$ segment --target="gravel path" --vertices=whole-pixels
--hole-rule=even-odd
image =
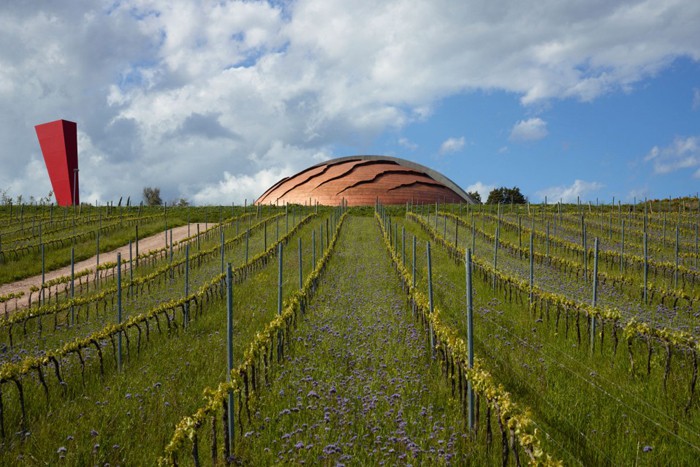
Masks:
[[[24,296],[17,300],[11,300],[8,305],[8,311],[15,310],[15,302],[18,308],[25,308],[28,304],[30,288],[34,286],[40,287],[43,281],[40,274],[11,283],[0,285],[0,295],[14,293],[25,292]],[[138,245],[139,253],[142,254],[162,248],[165,244],[165,234],[161,232],[145,238],[139,239]],[[117,254],[121,253],[123,258],[128,258],[129,248],[128,244],[109,252],[100,253],[100,263],[116,262]],[[74,264],[75,275],[85,270],[94,271],[97,264],[97,255]],[[70,275],[71,267],[70,265],[45,273],[46,282],[56,278]],[[174,243],[188,237],[188,225],[172,228],[172,237]],[[200,229],[204,229],[206,223],[199,223]],[[198,224],[190,224],[193,232]]]

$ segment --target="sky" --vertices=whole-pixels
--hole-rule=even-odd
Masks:
[[[531,202],[639,200],[697,195],[700,187],[700,3],[696,0],[509,0],[299,0],[245,1],[128,0],[118,1],[74,0],[54,2],[29,0],[0,3],[0,190],[6,197],[45,198],[52,189],[33,126],[60,118],[77,122],[81,201],[102,204],[124,197],[140,202],[144,187],[158,187],[165,202],[183,198],[194,204],[249,204],[277,180],[327,159],[358,154],[388,155],[407,159],[439,171],[467,191],[478,191],[485,200],[491,188],[517,186]]]

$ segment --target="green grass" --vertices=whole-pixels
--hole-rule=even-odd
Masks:
[[[586,465],[623,464],[635,459],[644,464],[667,463],[682,465],[693,463],[700,441],[700,420],[696,398],[688,416],[683,411],[688,399],[692,368],[680,355],[673,359],[667,390],[663,389],[663,366],[665,361],[657,350],[653,355],[650,376],[646,375],[646,345],[634,344],[632,348],[637,370],[631,374],[626,346],[622,340],[614,357],[611,348],[610,329],[604,346],[590,356],[585,318],[581,323],[582,343],[578,343],[572,316],[568,338],[565,331],[565,317],[561,316],[558,329],[554,312],[531,313],[524,296],[524,306],[507,299],[501,291],[494,293],[490,276],[476,280],[475,352],[488,369],[514,395],[516,400],[532,410],[533,419],[547,436],[547,447],[569,463],[581,462]],[[466,334],[462,309],[466,308],[464,291],[465,275],[463,263],[455,264],[443,249],[434,244],[432,249],[435,302],[443,312],[443,318]],[[414,222],[406,222],[407,231],[418,236],[419,284],[426,291],[425,241],[429,238]]]
[[[342,228],[338,243],[309,307],[290,334],[291,344],[281,364],[274,364],[265,384],[251,398],[251,414],[237,421],[235,457],[250,465],[304,463],[316,465],[397,465],[493,465],[501,461],[499,428],[492,414],[493,444],[487,444],[483,403],[478,435],[467,434],[462,406],[438,360],[432,360],[425,328],[413,316],[386,252],[371,208],[355,209]],[[665,349],[654,341],[647,375],[648,344],[636,338],[629,348],[621,335],[614,353],[609,326],[591,353],[586,320],[581,318],[579,343],[574,315],[557,314],[556,310],[529,309],[526,297],[502,288],[493,291],[491,276],[475,272],[475,347],[477,359],[530,415],[542,439],[545,451],[568,464],[601,465],[694,465],[700,450],[700,405],[696,393],[686,413],[693,370],[690,353],[678,351],[672,354],[669,378],[664,388]],[[60,363],[66,394],[49,365],[44,370],[50,396],[47,402],[36,372],[20,380],[28,416],[22,421],[17,386],[11,380],[1,383],[5,437],[0,448],[0,464],[154,465],[180,422],[207,403],[202,392],[226,380],[225,303],[216,295],[185,331],[182,327],[161,333],[151,324],[150,338],[136,351],[136,330],[130,331],[130,344],[122,372],[117,372],[110,342],[103,343],[105,373],[102,377],[95,347],[82,351],[86,364],[84,377],[78,356],[72,353]],[[257,334],[276,316],[277,264],[276,258],[234,287],[234,356],[238,362]],[[465,266],[451,259],[444,248],[431,243],[434,300],[443,321],[466,339]],[[115,318],[111,304],[106,312],[74,327],[64,324],[54,333],[46,325],[40,338],[35,324],[28,325],[28,336],[15,329],[16,347],[2,354],[4,361],[35,355],[102,328]],[[320,216],[303,227],[285,246],[283,288],[286,297],[299,286],[297,239],[302,238],[304,275],[311,272],[311,232],[316,232],[316,256],[320,258],[320,230],[330,211],[320,208]],[[426,241],[430,238],[416,222],[404,220],[404,208],[394,207],[392,222],[406,228],[406,260],[411,270],[411,238],[417,236],[417,277],[420,290],[427,293]],[[184,292],[184,276],[179,274],[159,282],[149,292],[125,301],[125,315],[135,315]],[[543,265],[535,270],[542,284],[587,301],[590,287]],[[229,207],[168,209],[168,222],[218,221],[234,211]],[[216,256],[190,267],[191,291],[220,273],[220,258]],[[501,252],[498,265],[509,274],[522,274],[528,259]],[[198,429],[200,456],[210,459],[211,426]],[[286,218],[268,224],[267,246],[286,233]],[[243,242],[226,252],[225,261],[240,266],[245,255]],[[259,229],[249,238],[250,258],[264,249],[263,232]],[[493,245],[479,238],[476,255],[488,263],[492,261]],[[568,207],[562,235],[575,234],[576,207]],[[137,277],[169,263],[167,257],[137,268]],[[683,216],[686,248],[692,245],[692,215]],[[249,226],[284,209],[267,208],[247,221]],[[495,228],[494,217],[476,215],[477,222],[486,232]],[[663,219],[657,212],[650,223],[657,241]],[[604,235],[606,210],[590,230]],[[454,235],[454,223],[438,223],[439,234]],[[682,324],[696,329],[698,317],[686,312]],[[201,250],[218,245],[218,234],[201,241]],[[460,246],[471,245],[470,232],[460,228]],[[226,228],[226,239],[244,230],[245,224]],[[503,230],[500,237],[517,244],[517,232]],[[625,300],[604,288],[601,300]],[[25,211],[25,225],[33,215],[48,217],[39,209]],[[640,211],[629,216],[635,229],[640,229]],[[295,222],[312,209],[295,207]],[[218,423],[218,455],[222,462],[221,427]],[[178,456],[184,465],[192,462],[189,451]],[[552,249],[552,254],[569,257],[567,253]],[[175,259],[184,257],[184,250],[174,252]],[[85,249],[92,251],[95,243],[85,242]],[[458,213],[456,205],[444,208]]]
[[[31,435],[23,434],[19,427],[19,416],[16,390],[5,384],[3,390],[5,427],[8,431],[0,462],[5,464],[35,458],[40,462],[54,463],[59,460],[61,446],[66,448],[66,460],[70,464],[101,463],[153,464],[171,435],[175,424],[182,416],[193,411],[202,402],[201,393],[205,387],[214,385],[225,375],[225,305],[220,299],[208,304],[205,312],[187,329],[159,334],[151,324],[151,338],[137,355],[134,334],[132,334],[130,352],[122,373],[115,372],[111,346],[104,347],[106,373],[100,378],[99,363],[94,350],[82,352],[88,361],[83,385],[78,356],[69,357],[62,365],[63,377],[68,383],[67,396],[61,396],[61,389],[52,373],[46,370],[50,396],[48,408],[40,384],[27,379],[23,383],[28,413],[26,424]],[[234,289],[235,314],[234,321],[235,335],[234,352],[237,359],[241,359],[243,351],[256,332],[274,317],[276,310],[277,263],[272,262]],[[296,255],[288,253],[285,257],[283,292],[288,296],[298,285],[298,267]],[[324,218],[306,225],[299,233],[304,241],[305,272],[311,272],[310,231],[317,230]],[[291,252],[297,253],[295,238],[288,244]],[[172,287],[178,290],[182,289],[182,279],[178,279]],[[218,274],[218,261],[213,267]],[[99,433],[93,437],[92,429]]]

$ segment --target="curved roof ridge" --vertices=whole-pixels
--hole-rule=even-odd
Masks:
[[[445,185],[463,197],[467,201],[474,205],[475,203],[467,193],[454,182],[450,179],[442,174],[430,168],[409,160],[393,156],[373,155],[354,155],[350,156],[345,156],[328,160],[311,166],[310,168],[328,164],[334,164],[341,162],[360,159],[365,160],[390,160],[417,170],[422,171],[429,175],[433,179]]]
[[[410,201],[414,199],[422,203],[437,201],[454,203],[461,202],[476,203],[465,191],[449,178],[435,170],[412,161],[394,156],[372,155],[352,155],[335,158],[320,162],[308,167],[294,175],[282,179],[269,188],[256,200],[255,204],[266,204],[271,198],[277,202],[295,203],[313,199],[322,204],[333,204],[337,202],[338,193],[331,193],[325,188],[332,181],[340,181],[341,194],[349,187],[356,186],[360,180],[371,180],[361,184],[368,185],[361,192],[353,196],[358,206],[370,199],[383,199],[392,205]],[[407,188],[412,185],[405,180],[396,180],[395,177],[401,177],[401,171],[390,171],[392,166],[398,166],[409,172],[425,177],[426,183],[415,185],[416,191],[403,194],[391,194],[387,184],[396,183]],[[327,171],[332,167],[342,166],[350,162],[361,162],[350,164],[351,168],[332,174]],[[307,186],[310,179],[316,179],[320,182],[316,186],[317,190],[309,190]],[[307,178],[303,177],[310,172],[316,174]],[[427,183],[428,180],[433,180],[435,184]],[[429,184],[435,188],[427,188]],[[343,182],[347,185],[342,189]]]

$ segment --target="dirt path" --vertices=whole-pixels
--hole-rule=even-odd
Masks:
[[[31,286],[41,287],[42,281],[41,274],[11,283],[0,285],[0,295],[23,292],[26,294],[19,299],[8,302],[8,311],[28,306],[29,295]],[[139,254],[142,254],[159,249],[166,245],[164,232],[162,231],[151,236],[139,240],[138,245]],[[129,248],[128,244],[109,252],[100,253],[100,263],[116,262],[118,253],[122,253],[122,258],[128,258]],[[75,274],[86,270],[94,272],[97,262],[97,255],[74,264]],[[45,272],[45,282],[56,278],[70,275],[71,267],[69,265],[58,269]],[[172,241],[177,242],[188,237],[188,225],[172,228]],[[191,232],[196,232],[198,224],[203,232],[206,223],[191,224]],[[208,227],[215,224],[207,223]],[[168,233],[168,241],[171,234]]]

